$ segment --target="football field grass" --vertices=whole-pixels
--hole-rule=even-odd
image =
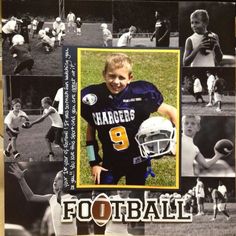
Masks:
[[[222,112],[218,112],[216,111],[217,105],[216,105],[212,107],[206,107],[209,97],[206,95],[202,97],[205,101],[205,103],[200,103],[202,102],[196,103],[196,102],[194,97],[190,95],[182,95],[181,98],[182,115],[191,114],[196,114],[206,116],[234,116],[236,112],[235,101],[235,96],[223,96],[222,103]]]
[[[145,224],[145,235],[172,236],[228,236],[232,236],[236,235],[236,203],[227,203],[227,207],[229,214],[231,218],[227,221],[225,216],[221,213],[218,213],[217,217],[215,221],[210,221],[213,215],[213,203],[205,203],[204,206],[206,214],[202,216],[193,216],[193,221],[190,223],[149,223]]]
[[[122,50],[119,51],[129,54],[133,62],[133,68],[134,80],[146,80],[156,85],[163,95],[165,102],[176,107],[177,107],[177,57],[178,59],[177,53],[163,52],[133,52]],[[81,89],[92,84],[97,84],[103,82],[102,72],[106,56],[112,52],[88,51],[82,51],[81,58],[81,63],[82,67],[81,72]],[[176,157],[167,156],[159,160],[153,160],[152,165],[153,169],[156,174],[155,178],[149,177],[147,180],[146,186],[167,187],[175,187],[177,182],[176,175],[176,168],[177,170]],[[85,144],[86,127],[86,123],[81,117],[81,128],[80,132],[81,136],[80,159],[80,168],[78,170],[80,185],[88,185],[93,184],[91,177],[90,168],[87,160]],[[119,185],[124,185],[124,180],[123,178]],[[158,115],[156,112],[152,115]]]
[[[17,150],[20,154],[21,156],[15,160],[14,160],[13,156],[9,157],[5,157],[5,161],[9,162],[18,161],[16,162],[33,161],[49,161],[48,154],[47,145],[44,137],[49,129],[50,129],[51,123],[50,119],[46,118],[43,122],[35,125],[31,128],[30,129],[26,129],[20,128],[20,135],[19,133],[16,143],[17,141]],[[62,161],[63,159],[63,152],[61,148],[55,148],[52,144],[53,150],[55,154],[53,161]],[[9,141],[8,140],[9,136],[5,133],[4,144],[5,149]],[[40,117],[41,116],[30,115],[32,116],[29,116],[30,121],[32,121]]]

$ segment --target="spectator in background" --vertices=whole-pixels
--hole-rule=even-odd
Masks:
[[[155,30],[152,35],[150,39],[152,42],[153,40],[154,36],[156,40],[156,47],[169,47],[170,33],[170,21],[162,16],[160,14],[158,11],[155,11],[155,15],[156,21],[155,26]]]

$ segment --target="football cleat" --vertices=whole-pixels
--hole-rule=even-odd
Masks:
[[[140,126],[138,132],[135,137],[139,147],[140,153],[143,158],[158,158],[162,157],[162,156],[170,153],[175,148],[176,140],[176,134],[175,128],[171,122],[167,119],[163,117],[153,117],[146,119]]]

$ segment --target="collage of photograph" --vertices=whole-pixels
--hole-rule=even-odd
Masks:
[[[233,236],[236,230],[235,119],[236,112],[235,81],[236,31],[235,2],[127,0],[1,0],[1,73],[0,86],[1,124],[0,129],[2,159],[0,189],[2,234],[6,236],[19,236],[129,235],[188,236],[202,235]],[[93,202],[90,211],[77,207],[70,222],[62,222],[63,202]],[[118,213],[111,206],[108,213],[105,207],[96,211],[94,204],[106,200],[125,203]],[[135,208],[145,218],[144,211],[149,211],[150,217],[145,220],[127,220]],[[176,215],[184,218],[191,214],[191,222],[170,219]],[[88,221],[78,218],[79,214],[91,214],[92,218]],[[127,205],[133,199],[139,203],[130,210]],[[171,221],[155,222],[154,217],[166,218]],[[113,221],[115,215],[120,215],[123,221]],[[148,198],[152,200],[152,204],[146,206]],[[166,215],[162,213],[166,201]],[[183,202],[182,208],[177,204]]]

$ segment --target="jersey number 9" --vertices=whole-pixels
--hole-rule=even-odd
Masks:
[[[127,149],[129,146],[129,142],[127,134],[125,127],[121,126],[116,127],[112,128],[111,128],[109,132],[112,143],[113,141],[113,146],[115,150],[120,151]]]

